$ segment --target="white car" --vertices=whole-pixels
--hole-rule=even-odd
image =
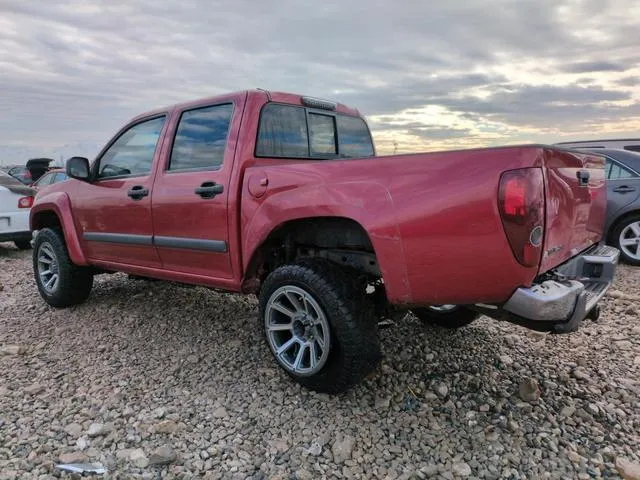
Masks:
[[[32,235],[29,224],[29,218],[30,210],[34,200],[35,190],[24,185],[16,179],[4,172],[0,171],[0,242],[5,242],[12,241],[20,249],[27,249],[31,248],[31,243]]]

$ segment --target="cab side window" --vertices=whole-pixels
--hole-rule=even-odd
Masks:
[[[121,177],[143,175],[150,173],[156,148],[165,120],[164,116],[137,123],[121,134],[102,156],[99,161],[98,178]]]

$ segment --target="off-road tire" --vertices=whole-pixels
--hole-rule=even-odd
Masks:
[[[374,370],[381,357],[379,340],[373,307],[366,299],[366,292],[357,282],[354,275],[327,261],[321,260],[307,260],[298,263],[279,267],[269,274],[262,286],[259,299],[259,316],[262,328],[265,332],[265,341],[270,348],[265,325],[266,307],[271,296],[282,286],[294,286],[302,289],[309,293],[322,309],[330,325],[331,343],[329,355],[323,368],[313,376],[299,376],[277,363],[290,377],[303,386],[312,390],[325,393],[339,393],[347,390],[361,381]]]
[[[464,307],[458,307],[448,312],[440,312],[427,308],[421,308],[413,309],[412,311],[417,318],[426,324],[433,325],[448,329],[457,329],[469,325],[480,316],[480,314]]]
[[[39,231],[34,239],[33,260],[33,267],[36,283],[40,294],[47,304],[57,308],[65,308],[82,303],[89,297],[93,284],[93,274],[89,268],[74,265],[69,256],[62,231],[46,228]],[[38,268],[38,256],[40,252],[40,246],[45,242],[50,245],[56,257],[59,277],[57,286],[53,292],[47,291],[41,279]]]

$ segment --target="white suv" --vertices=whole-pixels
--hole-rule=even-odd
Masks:
[[[35,193],[33,189],[24,185],[10,175],[0,171],[0,242],[13,241],[19,249],[26,249],[31,248],[31,241],[32,235],[30,231],[29,220],[29,216]]]

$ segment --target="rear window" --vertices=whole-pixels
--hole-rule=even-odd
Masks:
[[[365,157],[374,155],[373,146],[369,132],[362,118],[340,115],[337,117],[338,129],[340,133],[341,154],[345,156],[356,157]]]
[[[309,109],[292,105],[269,103],[262,109],[256,147],[256,156],[295,158],[347,158],[372,156],[374,152],[371,136],[366,124],[361,118]]]
[[[310,147],[312,155],[337,155],[336,129],[335,121],[333,116],[309,113],[308,123],[309,127]]]
[[[309,148],[305,112],[304,108],[291,107],[283,105],[269,104],[262,111],[256,150],[257,156],[292,157],[309,157]]]

